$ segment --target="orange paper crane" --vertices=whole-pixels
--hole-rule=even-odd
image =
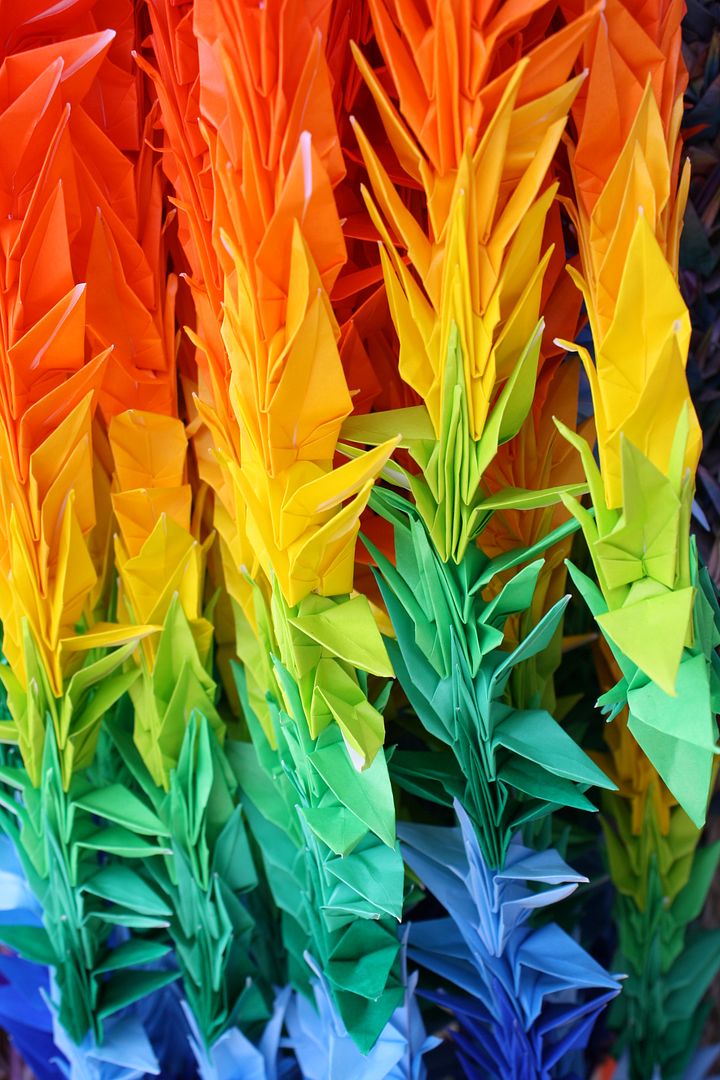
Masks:
[[[371,7],[376,34],[390,78],[391,92],[358,52],[356,57],[374,98],[392,149],[411,182],[422,187],[427,201],[427,222],[414,217],[359,124],[355,126],[375,199],[367,204],[381,239],[381,255],[389,301],[400,343],[400,374],[423,398],[427,412],[411,409],[404,437],[425,476],[408,481],[442,558],[459,560],[480,525],[481,476],[502,443],[516,434],[532,402],[541,339],[540,302],[550,251],[543,246],[545,224],[555,191],[545,180],[581,78],[565,82],[595,12],[590,12],[543,43],[534,44],[533,16],[542,12],[542,3],[520,11],[438,2],[430,9],[412,0],[373,0]],[[509,64],[506,45],[523,28],[533,46],[521,60],[514,53]],[[368,430],[359,419],[345,426],[346,436],[363,442]],[[389,428],[402,420],[390,413],[384,418]]]
[[[194,448],[200,477],[215,497],[215,523],[218,530],[225,584],[236,601],[254,626],[253,593],[244,576],[247,571],[255,580],[262,573],[246,535],[243,502],[236,503],[236,489],[225,463],[239,460],[239,434],[229,400],[226,349],[221,336],[223,273],[213,242],[213,182],[208,144],[203,130],[199,101],[200,90],[198,40],[193,29],[194,6],[182,8],[166,0],[149,0],[147,5],[152,27],[152,64],[138,55],[138,63],[152,80],[157,93],[164,138],[163,166],[174,191],[171,201],[179,208],[177,237],[193,308],[192,337],[196,347],[188,364],[188,351],[181,342],[181,375],[190,414]],[[197,401],[213,404],[203,412],[204,423],[197,411]]]
[[[569,155],[577,198],[567,204],[577,227],[582,274],[571,272],[586,301],[595,354],[578,347],[592,391],[598,446],[599,470],[587,442],[565,431],[582,456],[592,498],[594,516],[569,497],[565,501],[583,527],[601,591],[575,573],[623,676],[618,686],[600,699],[613,715],[628,701],[628,728],[696,827],[704,822],[717,738],[711,689],[714,645],[703,610],[706,604],[690,542],[690,515],[701,436],[685,375],[691,323],[677,283],[678,246],[689,180],[689,162],[679,176],[679,133],[686,76],[680,56],[680,11],[661,1],[610,0],[585,55],[590,69],[585,99],[577,107]],[[604,163],[591,154],[595,133],[616,107],[627,111],[627,120],[617,128],[617,142],[609,140]]]
[[[112,373],[104,382],[99,403],[105,419],[139,402],[150,411],[172,415],[177,411],[174,308],[177,278],[168,274],[162,231],[162,208],[163,190],[159,159],[150,142],[153,118],[152,112],[145,123],[146,140],[134,162],[103,138],[99,129],[84,121],[82,137],[77,136],[78,154],[92,165],[85,165],[79,192],[87,227],[87,244],[82,272],[88,283],[88,327],[94,339],[113,348]]]
[[[589,71],[590,77],[574,103],[573,117],[577,132],[573,156],[573,170],[578,198],[587,214],[591,213],[607,182],[635,123],[648,83],[651,87],[665,138],[670,148],[674,190],[677,184],[680,150],[677,134],[683,109],[682,100],[688,77],[681,55],[681,22],[684,9],[670,0],[657,0],[643,4],[626,0],[606,0],[600,19],[596,22],[584,43],[581,62]],[[561,5],[570,17],[580,14],[576,2]]]
[[[136,34],[136,16],[134,0],[67,0],[61,4],[49,3],[45,0],[23,0],[23,3],[4,3],[0,12],[0,60],[44,47],[48,49],[45,55],[46,64],[57,59],[59,42],[64,54],[69,44],[68,63],[71,67],[73,52],[71,41],[99,33],[103,42],[100,52],[102,63],[90,72],[84,64],[86,77],[81,97],[83,110],[120,151],[138,152],[142,139],[141,103],[139,99],[138,73],[132,58]]]
[[[645,5],[623,0],[609,0],[585,48],[584,61],[591,74],[573,109],[575,133],[570,152],[577,204],[568,206],[576,221],[583,270],[573,275],[585,298],[594,341],[595,363],[582,353],[593,391],[601,468],[608,507],[622,506],[621,434],[630,440],[660,471],[667,471],[671,445],[679,417],[686,404],[690,421],[684,463],[694,471],[702,444],[685,377],[690,328],[689,317],[677,285],[679,240],[689,181],[689,161],[678,180],[683,92],[687,77],[680,55],[680,7],[660,0]],[[602,130],[604,142],[601,153],[597,143]]]
[[[238,460],[239,438],[228,396],[225,348],[221,337],[222,309],[222,273],[212,241],[213,194],[208,145],[201,128],[198,42],[193,31],[193,5],[177,5],[168,0],[148,0],[147,7],[152,29],[148,42],[152,49],[151,58],[137,57],[138,64],[151,80],[157,95],[163,142],[162,165],[173,191],[169,201],[177,207],[175,243],[170,251],[175,265],[182,273],[176,314],[181,326],[191,327],[193,341],[184,333],[178,344],[178,365],[198,473],[206,492],[214,494],[214,516],[218,540],[209,554],[208,575],[222,591],[213,618],[217,648],[216,657],[228,694],[234,702],[236,696],[228,659],[242,650],[238,644],[234,616],[228,593],[237,601],[246,616],[237,620],[242,627],[247,619],[254,626],[253,594],[244,575],[244,567],[256,578],[260,568],[245,536],[243,507],[236,508],[234,486],[215,453],[216,447],[222,460]],[[199,418],[196,399],[213,402],[213,432]],[[264,701],[262,693],[256,707],[262,714]],[[208,500],[208,519],[213,515],[212,500]]]
[[[332,188],[344,174],[322,41],[327,29],[328,4],[306,7],[270,2],[259,8],[205,0],[195,5],[195,29],[200,45],[200,105],[210,148],[215,188],[214,245],[225,276],[223,329],[232,420],[240,435],[237,449],[213,401],[200,403],[200,413],[213,435],[226,478],[219,495],[229,488],[217,525],[236,566],[252,568],[241,550],[239,561],[231,547],[244,537],[266,577],[275,579],[292,605],[315,589],[326,595],[345,593],[352,588],[353,557],[359,515],[367,502],[373,479],[389,456],[393,442],[334,469],[333,462],[340,426],[352,406],[338,351],[338,330],[328,296],[346,255]]]
[[[228,428],[230,412],[225,376],[226,363],[220,330],[222,306],[222,273],[212,241],[213,189],[208,146],[201,127],[198,42],[193,31],[193,5],[179,6],[168,0],[148,0],[147,6],[152,28],[150,39],[153,64],[138,54],[137,63],[151,80],[157,95],[163,134],[162,164],[172,188],[171,202],[178,207],[177,225],[178,243],[186,268],[186,279],[190,284],[197,324],[195,328],[202,344],[195,354],[199,371],[182,372],[196,390],[199,382],[202,397],[210,396],[224,428]],[[217,474],[218,470],[205,446],[195,439],[202,473]]]
[[[72,768],[87,764],[93,753],[101,713],[88,704],[93,683],[104,679],[106,707],[129,685],[125,676],[110,677],[145,631],[117,629],[86,633],[97,575],[90,547],[95,518],[91,429],[96,398],[110,352],[93,350],[88,325],[88,291],[73,269],[82,216],[73,121],[111,43],[112,33],[99,33],[6,57],[0,70],[0,130],[5,148],[0,178],[3,205],[0,248],[0,616],[4,630],[4,648],[10,667],[3,670],[13,722],[4,726],[4,735],[18,740],[30,778],[38,783],[46,716],[51,715],[67,785]],[[125,647],[104,658],[97,650],[123,642]]]
[[[166,295],[172,300],[173,286],[167,287],[164,254],[159,248],[162,213],[159,155],[152,148],[153,113],[147,114],[142,78],[133,60],[136,30],[135,6],[131,0],[96,1],[77,12],[67,5],[52,13],[36,13],[26,21],[16,11],[13,26],[6,26],[6,40],[14,44],[13,64],[17,70],[60,57],[75,86],[72,96],[63,99],[69,107],[68,128],[73,161],[72,206],[68,220],[71,267],[77,280],[86,283],[87,321],[91,347],[113,345],[113,375],[102,386],[102,410],[107,416],[140,398],[148,408],[169,413],[175,410],[175,372],[165,364],[164,336],[168,320],[172,328],[172,312],[160,303]],[[79,50],[88,53],[93,63],[83,62],[80,80],[73,73]],[[29,40],[34,48],[25,52]]]
[[[594,7],[556,32],[547,34],[547,25],[554,5],[538,0],[519,6],[473,2],[462,4],[441,0],[428,4],[414,0],[369,0],[376,36],[389,77],[381,81],[355,53],[379,110],[388,139],[409,180],[421,186],[427,196],[430,219],[436,236],[440,235],[447,216],[456,174],[468,146],[473,154],[512,82],[518,79],[517,63],[522,60],[522,73],[513,95],[517,106],[530,106],[565,84],[581,46],[597,15]],[[517,138],[520,118],[525,121],[524,135],[542,115],[546,126],[556,119],[555,113],[542,113],[538,103],[515,122]],[[509,165],[517,171],[529,146],[521,141],[515,148],[516,160]],[[392,89],[389,97],[382,84],[389,81]],[[544,103],[557,108],[558,101]]]
[[[213,181],[209,150],[200,113],[199,43],[193,28],[194,6],[178,6],[167,0],[147,0],[151,26],[151,58],[137,57],[138,63],[152,81],[157,95],[163,138],[162,164],[173,191],[170,201],[178,208],[174,263],[183,270],[178,313],[190,335],[179,343],[178,360],[186,407],[191,420],[188,429],[201,482],[212,495],[210,507],[216,530],[216,543],[209,555],[208,573],[223,590],[213,617],[219,662],[228,694],[235,696],[234,681],[226,662],[226,653],[242,656],[257,679],[249,679],[249,690],[256,712],[266,720],[266,730],[271,734],[264,689],[272,680],[268,659],[257,645],[254,589],[246,576],[268,588],[246,533],[244,505],[227,463],[238,463],[240,436],[229,398],[228,362],[221,332],[222,319],[223,271],[213,243]],[[228,594],[237,603],[235,609],[225,601]]]

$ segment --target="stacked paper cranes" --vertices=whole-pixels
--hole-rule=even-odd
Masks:
[[[702,835],[714,784],[720,684],[720,605],[691,534],[694,483],[702,439],[685,376],[691,325],[678,285],[678,253],[689,180],[681,139],[684,85],[679,0],[567,0],[34,0],[0,5],[0,335],[0,618],[3,635],[1,747],[0,1020],[37,1076],[119,1080],[150,1075],[211,1080],[420,1080],[424,1077],[680,1079],[710,1075],[715,1050],[699,1050],[720,954],[720,931],[697,928],[720,854]]]

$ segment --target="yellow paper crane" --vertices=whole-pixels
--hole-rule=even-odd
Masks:
[[[581,199],[573,211],[578,231],[583,273],[569,270],[585,297],[595,349],[594,364],[586,350],[579,350],[589,377],[594,400],[601,469],[608,508],[622,506],[621,435],[629,439],[657,468],[667,473],[671,445],[681,411],[688,408],[689,426],[684,462],[694,473],[701,449],[701,433],[690,399],[685,373],[690,337],[690,319],[677,283],[679,240],[689,180],[689,162],[684,169],[678,193],[671,190],[672,169],[678,130],[674,123],[666,143],[661,116],[649,81],[629,136],[602,191],[588,216]]]
[[[93,627],[98,575],[104,564],[104,553],[92,534],[96,524],[92,417],[111,352],[89,333],[91,300],[73,265],[85,256],[80,197],[85,179],[75,149],[92,125],[79,106],[114,36],[105,32],[67,41],[54,60],[43,47],[5,60],[0,97],[0,130],[6,150],[1,180],[4,210],[0,234],[1,317],[0,322],[0,616],[8,665],[0,668],[13,721],[2,724],[2,737],[18,742],[31,781],[38,785],[48,718],[52,724],[66,789],[72,773],[92,761],[101,718],[134,679],[120,669],[149,627]]]
[[[588,45],[589,80],[586,96],[575,112],[570,154],[576,201],[567,204],[577,227],[582,274],[570,271],[583,294],[590,319],[594,352],[559,341],[579,352],[590,382],[596,422],[599,468],[586,441],[558,423],[582,457],[595,516],[570,497],[563,497],[585,532],[600,591],[577,571],[572,571],[623,674],[620,682],[599,701],[613,718],[627,701],[629,708],[628,728],[696,827],[704,822],[717,736],[711,692],[711,669],[715,647],[709,598],[690,542],[690,516],[701,437],[685,374],[691,323],[677,283],[679,238],[689,182],[689,164],[679,171],[679,135],[685,74],[681,59],[679,15],[676,10],[609,0],[600,30]],[[607,102],[614,109],[620,101],[635,109],[593,172],[588,149]],[[645,57],[637,70],[623,60],[623,43],[634,20]]]
[[[140,656],[141,676],[129,689],[135,708],[135,741],[156,783],[167,789],[171,770],[177,765],[186,725],[194,708],[198,708],[221,737],[225,729],[214,707],[215,685],[211,674],[213,627],[202,613],[206,555],[213,536],[202,542],[193,534],[198,525],[192,520],[192,491],[184,476],[187,440],[183,424],[179,419],[131,409],[112,419],[108,432],[115,468],[112,502],[119,530],[115,538],[115,558],[120,580],[119,609],[124,621],[130,624],[153,624],[164,628],[158,637],[147,637],[142,643]]]
[[[315,590],[327,596],[352,590],[355,539],[373,482],[395,445],[394,441],[335,469],[334,458],[341,424],[353,408],[338,350],[339,331],[327,295],[345,260],[345,248],[332,188],[344,173],[321,38],[327,22],[327,9],[311,12],[299,5],[236,13],[244,32],[235,34],[234,17],[225,3],[198,3],[195,26],[201,40],[200,99],[215,187],[214,244],[225,275],[222,334],[226,352],[226,378],[232,415],[224,421],[213,400],[199,402],[199,412],[215,439],[216,457],[223,475],[217,489],[222,504],[217,523],[229,561],[228,585],[252,622],[251,598],[237,569],[275,581],[291,605]],[[253,49],[261,39],[297,51],[298,64],[268,63],[259,81],[254,77]],[[227,422],[237,425],[237,437],[227,430]]]
[[[416,220],[359,124],[354,125],[374,195],[365,199],[381,242],[380,253],[391,312],[400,341],[399,375],[422,396],[425,406],[371,418],[375,437],[399,423],[405,441],[423,474],[406,478],[442,558],[459,561],[482,522],[482,475],[501,444],[516,435],[532,403],[542,332],[540,305],[543,280],[552,249],[543,244],[546,219],[557,188],[547,182],[548,171],[582,78],[565,80],[594,11],[560,33],[552,75],[544,65],[542,45],[489,83],[490,55],[511,25],[484,26],[480,12],[440,5],[426,21],[413,2],[396,5],[393,18],[380,0],[372,6],[376,30],[399,102],[398,109],[374,71],[356,50],[356,59],[378,107],[388,140],[411,183],[422,187],[428,206],[428,223]],[[357,442],[373,440],[365,417],[347,422],[343,434]],[[399,26],[418,35],[418,48],[411,54],[398,34]]]

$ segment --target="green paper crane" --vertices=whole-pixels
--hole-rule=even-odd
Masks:
[[[397,928],[403,912],[404,868],[396,839],[394,805],[383,742],[382,709],[390,688],[387,682],[372,703],[368,696],[368,673],[384,677],[393,672],[365,597],[322,598],[310,596],[292,608],[275,589],[271,609],[272,626],[262,636],[277,642],[277,655],[272,656],[276,683],[265,691],[274,735],[272,746],[250,704],[247,668],[235,667],[238,689],[254,744],[231,744],[229,751],[243,791],[251,827],[261,849],[267,880],[280,910],[292,981],[307,992],[309,972],[303,958],[307,952],[317,962],[348,1032],[362,1051],[368,1053],[403,996]]]
[[[122,814],[106,827],[97,825],[94,817],[111,792],[95,784],[85,771],[73,776],[67,791],[62,787],[60,761],[52,724],[47,726],[40,787],[33,786],[24,768],[10,764],[0,766],[0,825],[13,841],[30,884],[43,909],[44,927],[6,926],[0,930],[0,940],[28,959],[53,967],[59,992],[58,1019],[70,1038],[79,1044],[89,1031],[101,1043],[104,1018],[177,978],[176,970],[138,970],[139,966],[164,958],[170,949],[164,940],[139,935],[165,929],[171,911],[159,893],[146,880],[139,867],[160,861],[171,853],[167,832],[160,821],[128,792]],[[134,935],[116,948],[109,947],[109,936],[115,927],[124,927]]]
[[[157,652],[152,670],[136,667],[137,678],[130,687],[130,695],[134,708],[134,736],[136,745],[155,783],[167,790],[172,769],[176,767],[180,757],[188,721],[194,710],[207,719],[220,743],[224,736],[224,726],[215,706],[216,686],[211,672],[213,652],[209,651],[204,663],[201,658],[196,639],[179,597],[175,592],[170,602],[157,642]]]
[[[236,1026],[251,1032],[270,1015],[271,987],[257,970],[251,948],[256,926],[244,898],[258,884],[242,813],[235,797],[237,783],[219,740],[225,731],[215,707],[216,687],[210,672],[212,657],[201,663],[190,623],[176,594],[170,601],[158,645],[154,668],[133,683],[132,704],[127,697],[107,724],[115,754],[111,766],[118,776],[86,794],[82,806],[130,839],[145,836],[150,821],[155,835],[163,837],[164,857],[143,865],[143,887],[157,897],[163,908],[162,927],[172,942],[186,997],[207,1051],[227,1029]],[[122,862],[112,870],[117,876],[127,871]],[[132,845],[117,855],[133,857]],[[139,928],[145,915],[139,908]]]
[[[131,628],[118,648],[111,649],[104,647],[88,648],[80,653],[81,662],[69,677],[62,698],[55,697],[26,619],[23,623],[23,651],[28,680],[25,688],[8,664],[0,664],[0,680],[6,693],[10,716],[0,722],[0,739],[18,744],[30,777],[35,785],[40,786],[46,748],[46,730],[52,726],[63,787],[67,791],[74,773],[87,768],[93,760],[103,718],[137,679],[139,670],[127,670],[126,662],[151,627]],[[92,632],[78,636],[74,641],[92,640],[95,636]]]
[[[536,508],[557,503],[564,494],[582,495],[587,489],[585,484],[571,485],[570,489],[550,488],[534,491],[508,490],[491,497],[483,490],[482,477],[501,445],[517,435],[532,405],[543,326],[540,321],[497,396],[479,440],[470,437],[466,393],[462,377],[462,358],[456,324],[451,327],[444,376],[444,390],[440,434],[436,439],[428,410],[425,405],[349,417],[342,426],[342,437],[352,443],[377,445],[399,436],[399,447],[406,448],[422,470],[419,474],[407,471],[393,460],[380,474],[387,480],[411,492],[436,549],[443,561],[461,562],[468,547],[480,533],[493,510],[509,504],[517,508]],[[359,451],[346,443],[338,448],[350,457],[358,456]]]
[[[720,638],[719,608],[709,577],[699,565],[689,532],[693,487],[693,477],[682,469],[689,426],[686,407],[680,415],[665,475],[624,437],[621,441],[623,510],[608,509],[599,470],[587,442],[558,422],[558,427],[581,454],[593,505],[594,516],[569,494],[562,499],[583,529],[600,587],[571,565],[570,572],[613,653],[623,675],[622,681],[599,701],[612,718],[627,702],[630,712],[629,729],[675,797],[698,827],[704,824],[717,739],[715,715],[720,707],[720,664],[716,651]]]
[[[591,785],[610,788],[614,786],[544,708],[515,709],[508,703],[505,691],[514,667],[547,647],[556,630],[568,598],[557,603],[511,653],[503,650],[505,620],[529,606],[542,562],[530,562],[536,551],[519,552],[491,561],[476,547],[470,547],[459,564],[443,562],[417,509],[400,496],[384,488],[373,493],[374,504],[394,525],[396,566],[366,540],[378,567],[378,582],[398,640],[386,643],[402,689],[428,732],[450,748],[460,771],[451,766],[443,779],[435,761],[427,778],[436,786],[439,779],[450,795],[458,798],[473,822],[486,859],[492,867],[502,866],[510,838],[522,824],[540,818],[563,804],[590,811],[596,809],[583,792]],[[528,562],[490,601],[481,595],[497,571]],[[555,532],[566,534],[567,525]]]
[[[627,704],[629,711],[628,728],[679,803],[699,829],[704,824],[716,750],[717,728],[715,717],[720,708],[720,660],[716,652],[720,639],[720,609],[707,569],[699,566],[693,541],[692,547],[693,645],[683,650],[674,694],[667,693],[621,650],[608,635],[607,641],[623,677],[615,686],[599,698],[598,703],[610,720]],[[568,563],[571,577],[599,625],[609,609],[598,587],[572,564]],[[657,629],[645,629],[645,636],[655,638]]]
[[[163,896],[168,912],[167,925],[181,972],[185,994],[207,1051],[232,1026],[250,1032],[269,1016],[270,986],[265,984],[253,958],[254,921],[244,897],[257,886],[257,879],[241,808],[235,801],[237,781],[208,719],[195,708],[187,723],[177,764],[170,775],[168,792],[155,784],[139,754],[127,726],[118,720],[111,725],[111,735],[119,755],[139,793],[132,797],[160,822],[172,856],[147,866],[146,876],[153,889]],[[112,822],[125,813],[124,805],[132,789],[116,783],[94,811]]]
[[[650,1080],[659,1073],[668,1080],[679,1080],[683,1075],[701,1035],[711,1004],[702,1000],[720,968],[720,929],[706,930],[691,925],[701,912],[720,859],[720,842],[699,849],[695,854],[687,882],[675,897],[668,897],[658,862],[653,857],[643,875],[644,903],[639,907],[633,897],[619,893],[615,906],[615,916],[619,933],[619,943],[615,964],[628,974],[622,993],[611,1007],[608,1023],[617,1033],[616,1053],[628,1052],[631,1080]]]

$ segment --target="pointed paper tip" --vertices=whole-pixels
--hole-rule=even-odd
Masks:
[[[366,763],[366,757],[357,751],[347,742],[345,742],[346,749],[356,772],[362,772]]]

